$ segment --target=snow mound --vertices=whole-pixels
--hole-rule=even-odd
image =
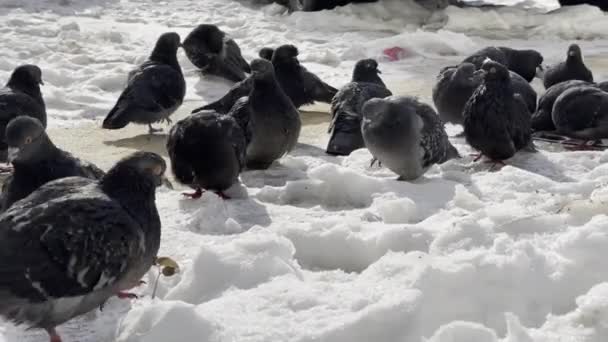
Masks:
[[[196,341],[219,342],[228,341],[217,324],[207,320],[196,314],[196,307],[182,302],[165,302],[158,301],[143,303],[138,307],[132,309],[124,319],[117,334],[116,342],[155,342],[178,341]]]
[[[286,274],[300,274],[300,268],[293,258],[295,250],[292,244],[286,239],[266,229],[255,227],[234,239],[222,239],[207,243],[201,246],[191,265],[185,270],[179,283],[166,294],[165,300],[178,300],[193,304],[199,304],[217,297],[221,296],[223,292],[233,288],[251,288],[267,281],[276,276]]]

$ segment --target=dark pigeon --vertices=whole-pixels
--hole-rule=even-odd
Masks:
[[[555,131],[555,126],[553,122],[552,115],[553,107],[555,102],[560,95],[567,90],[574,87],[585,86],[594,86],[594,84],[585,81],[575,80],[571,80],[569,81],[561,82],[554,85],[547,89],[545,93],[540,98],[537,111],[532,115],[531,122],[532,129],[535,131]]]
[[[272,58],[272,64],[274,65],[276,77],[279,83],[296,108],[299,108],[304,105],[309,105],[318,102],[330,103],[338,90],[325,83],[317,76],[309,71],[301,65],[297,57],[299,53],[297,48],[292,45],[282,45],[274,51]]]
[[[440,71],[437,84],[433,87],[433,100],[442,120],[455,124],[463,124],[463,118],[462,112],[466,103],[476,89],[483,81],[480,72],[476,72],[474,65],[470,63],[462,63],[457,66],[446,67]],[[528,82],[517,73],[510,71],[511,82],[514,92],[521,95],[525,102],[530,112],[535,112],[537,104],[537,96],[536,92]]]
[[[475,149],[480,152],[479,158],[483,155],[496,162],[511,158],[516,152],[523,149],[534,150],[531,138],[530,113],[524,101],[520,95],[514,93],[509,72],[504,65],[488,59],[481,67],[485,74],[483,84],[478,87],[465,106],[463,113],[464,121],[464,130],[466,141]]]
[[[273,162],[294,149],[298,140],[301,128],[301,121],[299,113],[277,82],[272,64],[264,59],[256,59],[251,62],[253,82],[253,88],[249,95],[238,100],[228,115],[232,115],[243,129],[247,140],[246,161],[247,169],[267,169]]]
[[[239,173],[245,168],[247,143],[243,130],[233,117],[210,111],[202,111],[177,122],[170,131],[167,146],[173,172],[178,181],[197,190],[192,194],[186,194],[193,198],[201,197],[203,190],[211,190],[226,198],[223,192],[238,182]]]
[[[1,212],[5,211],[15,202],[27,196],[44,184],[52,180],[74,176],[96,179],[103,177],[104,172],[92,164],[81,160],[55,146],[47,135],[43,126],[37,119],[26,116],[21,116],[11,120],[6,129],[6,136],[9,153],[9,158],[14,168],[12,175],[3,184],[2,194],[0,198]]]
[[[292,45],[284,45],[274,50],[272,57],[272,63],[275,69],[276,78],[282,89],[291,100],[296,108],[306,105],[312,104],[317,101],[320,102],[330,103],[337,92],[337,90],[323,82],[315,75],[302,66],[297,59],[298,51],[296,47]],[[250,92],[253,83],[250,77],[238,83],[230,89],[228,93],[218,100],[196,109],[193,112],[201,110],[213,110],[226,114],[239,99]]]
[[[588,82],[593,82],[593,76],[591,71],[584,65],[581,49],[577,44],[573,44],[569,47],[566,61],[550,67],[544,72],[544,85],[546,89],[550,88],[552,85],[569,80],[580,80]]]
[[[254,81],[252,76],[250,76],[242,81],[237,83],[231,87],[227,93],[221,98],[215,101],[201,107],[195,109],[191,112],[194,113],[205,110],[215,111],[222,114],[227,114],[232,108],[239,99],[243,97],[248,95],[252,90]]]
[[[442,121],[432,107],[418,101],[415,97],[393,96],[383,99],[377,98],[369,100],[363,107],[363,114],[362,131],[365,144],[374,158],[398,175],[400,180],[413,180],[423,175],[431,166],[459,156],[458,152],[449,140]]]
[[[269,47],[265,47],[261,49],[260,50],[258,54],[260,58],[265,59],[271,61],[274,53],[274,49]]]
[[[586,141],[604,139],[608,138],[608,93],[596,87],[584,86],[584,85],[571,88],[563,92],[556,100],[553,109],[552,116],[556,129],[557,133],[576,139]]]
[[[9,122],[16,117],[26,115],[38,119],[46,128],[47,118],[45,103],[40,90],[40,85],[43,84],[42,75],[40,68],[34,65],[23,65],[16,68],[13,72],[5,87],[0,90],[0,161],[7,162],[7,146],[5,136],[5,129]]]
[[[114,107],[104,119],[102,127],[106,129],[118,129],[123,128],[130,123],[145,124],[149,125],[149,132],[153,133],[161,130],[152,128],[151,124],[157,122],[165,120],[170,123],[169,117],[181,106],[186,92],[186,83],[176,56],[177,50],[181,44],[179,34],[171,32],[160,36],[149,59],[129,74],[127,86],[123,91]]]
[[[100,181],[79,177],[69,177],[47,183],[25,198],[17,202],[0,216],[0,316],[11,322],[47,330],[51,342],[62,341],[54,328],[75,317],[96,309],[112,296],[126,297],[125,291],[136,286],[154,263],[160,244],[161,224],[155,203],[155,188],[161,184],[166,167],[162,158],[154,153],[137,152],[119,161]]]
[[[480,73],[476,73],[476,67],[471,63],[461,63],[460,65],[447,67],[441,70],[437,78],[437,82],[433,89],[432,94],[433,100],[441,119],[445,122],[456,124],[462,124],[463,120],[462,111],[466,103],[477,87],[481,84],[482,80]]]
[[[203,73],[222,77],[234,82],[239,82],[246,78],[246,74],[251,72],[250,66],[242,56],[240,48],[234,40],[229,37],[215,25],[204,24],[196,27],[185,39],[183,43],[183,47],[187,56],[194,65],[200,69]]]
[[[330,114],[331,112],[332,119],[328,131],[331,135],[326,151],[330,155],[348,155],[355,150],[364,147],[363,138],[361,134],[361,129],[362,109],[365,102],[373,98],[384,98],[393,94],[386,87],[379,75],[378,64],[374,59],[364,59],[357,62],[354,69],[351,82],[340,89],[332,101]]]
[[[480,69],[487,58],[491,59],[505,66],[510,70],[522,76],[527,82],[531,82],[536,75],[539,68],[542,69],[543,56],[538,51],[532,50],[519,50],[506,47],[497,47],[492,46],[481,49],[462,61],[474,64],[478,70]]]

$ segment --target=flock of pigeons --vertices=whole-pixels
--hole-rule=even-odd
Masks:
[[[593,83],[592,73],[584,66],[579,46],[571,45],[566,61],[542,71],[543,57],[537,51],[488,46],[457,65],[442,69],[432,95],[438,112],[411,96],[394,96],[379,76],[378,63],[371,58],[356,62],[351,82],[337,90],[299,64],[297,47],[290,45],[260,49],[260,57],[247,64],[237,44],[214,25],[200,25],[182,42],[177,33],[161,34],[148,60],[128,75],[128,84],[103,122],[103,129],[119,129],[130,123],[149,125],[150,134],[159,131],[150,125],[170,118],[183,102],[187,87],[176,54],[182,46],[191,62],[204,73],[215,75],[237,82],[225,96],[194,111],[191,115],[172,126],[166,145],[176,180],[196,190],[188,196],[196,198],[207,189],[227,198],[223,191],[237,182],[242,169],[265,169],[296,146],[301,128],[299,107],[318,101],[331,103],[331,137],[326,150],[329,155],[347,155],[357,148],[367,147],[375,159],[406,180],[418,178],[434,164],[460,157],[444,130],[444,121],[463,125],[465,141],[491,161],[498,162],[510,158],[519,150],[536,151],[532,141],[533,131],[549,131],[586,142],[608,137],[608,83]],[[23,65],[14,70],[5,88],[0,91],[0,157],[11,164],[6,171],[12,172],[3,186],[0,205],[0,317],[47,331],[51,342],[61,341],[54,327],[102,305],[109,297],[133,298],[127,290],[139,285],[142,277],[154,263],[160,245],[161,225],[155,202],[155,188],[168,182],[164,176],[167,165],[157,153],[137,152],[121,159],[107,173],[55,146],[46,133],[46,110],[41,92],[42,72],[36,65]],[[537,104],[537,94],[529,83],[543,71],[546,91]]]

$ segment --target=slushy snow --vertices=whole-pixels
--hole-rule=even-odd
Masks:
[[[327,136],[321,135],[311,144],[303,144],[268,170],[242,173],[242,185],[229,190],[232,200],[224,201],[211,192],[196,200],[183,199],[179,191],[160,189],[156,199],[164,229],[160,256],[170,256],[180,264],[181,272],[172,277],[161,277],[154,300],[150,296],[159,269],[151,268],[138,301],[110,300],[102,312],[93,312],[58,327],[66,342],[165,342],[169,341],[244,342],[399,342],[601,342],[608,336],[608,230],[608,152],[559,152],[540,144],[541,153],[516,155],[499,172],[472,160],[470,147],[460,137],[450,139],[464,157],[432,168],[420,180],[400,183],[388,169],[370,166],[371,155],[364,148],[345,158],[324,155]],[[5,80],[14,67],[24,62],[38,64],[42,68],[51,127],[101,121],[125,84],[127,72],[145,59],[160,32],[174,30],[184,37],[197,23],[216,23],[239,43],[247,60],[256,57],[259,47],[293,43],[300,47],[302,64],[336,87],[348,82],[353,65],[359,58],[378,57],[383,76],[395,93],[415,94],[430,103],[430,91],[439,68],[461,61],[467,54],[488,44],[540,49],[547,63],[560,61],[570,41],[577,40],[590,61],[608,53],[608,21],[605,14],[589,5],[555,10],[555,1],[511,1],[516,7],[492,9],[453,8],[431,13],[409,0],[385,0],[375,4],[351,5],[331,11],[288,14],[278,5],[259,7],[245,1],[221,0],[132,1],[108,0],[72,0],[61,6],[57,0],[4,0],[0,2],[0,79]],[[231,84],[216,78],[202,78],[180,50],[179,58],[189,86],[185,106],[201,105],[222,95]],[[45,334],[4,323],[0,327],[0,341],[47,341]],[[403,50],[402,60],[390,63],[382,52],[396,46]],[[608,64],[595,62],[597,80],[608,80]],[[462,129],[448,125],[452,137]]]

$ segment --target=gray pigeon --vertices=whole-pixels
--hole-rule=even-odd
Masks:
[[[301,121],[299,113],[277,82],[272,64],[266,60],[256,59],[251,63],[253,82],[253,88],[249,95],[238,100],[229,114],[234,117],[243,129],[248,143],[246,153],[246,164],[248,169],[267,169],[276,160],[295,148],[298,140],[301,128]]]
[[[23,65],[16,68],[13,72],[8,82],[4,88],[0,89],[0,161],[7,162],[7,147],[5,137],[5,131],[6,127],[11,120],[18,116],[25,115],[33,117],[37,119],[46,127],[47,117],[45,104],[40,89],[40,85],[43,84],[42,75],[40,68],[34,65]]]
[[[423,175],[433,164],[442,163],[448,160],[459,156],[458,152],[450,142],[442,122],[432,107],[418,101],[415,97],[391,96],[384,99],[371,99],[363,107],[362,133],[365,144],[375,159],[380,162],[398,175],[400,180],[413,180]]]
[[[534,131],[555,131],[555,126],[553,122],[552,115],[553,107],[555,102],[560,95],[567,90],[574,87],[585,86],[596,86],[592,83],[579,80],[570,80],[568,81],[562,82],[555,84],[548,88],[544,94],[540,97],[537,110],[534,113],[531,118],[531,126]]]
[[[511,158],[517,151],[525,149],[535,151],[532,141],[530,118],[530,113],[522,97],[514,92],[509,72],[505,66],[490,59],[483,64],[482,69],[484,73],[484,83],[478,87],[465,106],[463,111],[464,123],[464,130],[466,141],[480,153],[476,160],[485,156],[498,163],[502,163],[503,160]]]
[[[583,85],[571,88],[563,92],[556,100],[552,112],[552,116],[557,132],[571,138],[578,139],[585,141],[604,139],[608,138],[608,93],[596,87],[592,87]]]
[[[550,67],[545,71],[544,78],[544,85],[546,89],[550,88],[552,85],[569,80],[580,80],[588,82],[593,82],[593,77],[592,73],[585,65],[580,47],[576,44],[569,45],[566,61]]]
[[[242,56],[240,48],[235,41],[231,39],[215,25],[204,24],[196,27],[185,39],[183,43],[183,47],[189,60],[204,73],[222,77],[234,82],[242,81],[246,77],[245,73],[251,73],[250,66]]]
[[[129,74],[127,86],[123,91],[114,107],[104,119],[102,127],[106,129],[121,129],[131,122],[148,125],[150,134],[161,130],[152,128],[151,123],[165,120],[170,123],[169,116],[175,112],[182,104],[186,90],[186,83],[176,56],[177,50],[180,46],[180,38],[177,33],[171,32],[160,36],[149,59]]]
[[[54,327],[99,307],[109,298],[116,295],[122,298],[130,296],[125,291],[136,286],[153,264],[159,248],[161,235],[161,224],[155,203],[155,188],[162,183],[166,166],[162,158],[154,153],[137,152],[119,161],[100,181],[79,177],[69,177],[47,183],[25,198],[17,202],[0,216],[0,316],[11,322],[47,330],[51,342],[62,341]]]
[[[25,197],[44,184],[52,180],[74,176],[78,176],[93,179],[99,179],[104,176],[104,172],[92,164],[81,160],[55,146],[47,135],[43,126],[37,119],[26,116],[21,116],[11,120],[6,129],[6,137],[9,153],[9,159],[15,168],[12,175],[5,181],[0,198],[0,212],[4,212],[15,202]]]
[[[331,136],[325,152],[331,155],[348,155],[355,150],[364,147],[363,138],[361,134],[361,127],[362,109],[365,102],[373,98],[384,98],[392,95],[379,76],[380,72],[377,61],[370,59],[364,59],[357,62],[354,69],[351,82],[342,87],[334,97],[331,106],[331,110],[332,120],[328,130]]]
[[[170,131],[166,146],[170,157],[173,173],[178,181],[195,189],[194,193],[185,195],[194,198],[200,197],[205,189],[214,191],[224,198],[229,198],[222,192],[237,182],[240,173],[245,165],[246,139],[242,129],[233,117],[210,111],[202,111],[177,122]]]

